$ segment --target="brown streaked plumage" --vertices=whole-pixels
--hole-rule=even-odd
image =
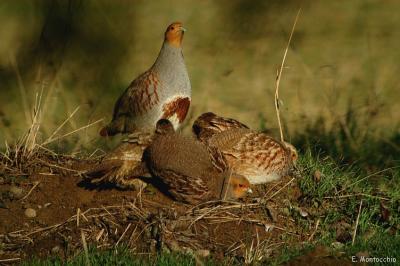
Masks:
[[[139,176],[151,175],[159,179],[165,186],[168,191],[175,200],[193,204],[212,199],[234,199],[242,197],[250,190],[248,180],[243,176],[233,173],[228,169],[228,165],[219,150],[212,147],[208,147],[191,138],[175,133],[173,126],[169,120],[162,119],[157,122],[155,135],[141,133],[133,134],[113,151],[106,155],[100,164],[85,173],[92,183],[106,182],[115,184],[124,187],[131,187],[136,185]]]
[[[123,140],[122,143],[113,150],[104,156],[100,163],[88,170],[84,173],[91,183],[110,183],[118,185],[120,187],[132,187],[137,188],[138,181],[137,177],[142,174],[146,175],[146,169],[143,171],[141,164],[144,150],[152,141],[156,136],[160,135],[173,133],[174,131],[172,124],[167,120],[160,120],[157,124],[155,134],[140,132],[133,133]]]
[[[249,128],[246,125],[236,120],[231,118],[227,118],[219,116],[211,112],[201,114],[193,123],[192,129],[194,133],[201,142],[205,142],[213,135],[232,128]]]
[[[84,172],[84,176],[93,184],[104,183],[116,184],[117,186],[125,188],[138,188],[138,184],[141,182],[134,178],[126,178],[131,176],[135,176],[135,168],[141,164],[144,149],[151,143],[152,135],[148,133],[141,133],[139,134],[135,133],[128,136],[128,138],[123,140],[116,148],[105,155],[97,166],[92,167]]]
[[[144,153],[143,159],[147,167],[153,176],[157,177],[166,187],[175,200],[193,204],[212,199],[218,199],[222,197],[225,199],[233,199],[245,196],[246,192],[250,190],[248,180],[244,177],[235,173],[224,167],[223,158],[219,158],[220,154],[212,149],[208,149],[205,145],[189,137],[176,133],[158,135]]]
[[[265,134],[248,129],[239,122],[232,119],[227,119],[213,114],[212,120],[208,119],[209,115],[205,116],[200,116],[195,122],[193,130],[199,140],[209,146],[219,150],[227,161],[230,168],[237,173],[243,175],[249,180],[251,184],[259,184],[268,182],[279,179],[283,175],[287,174],[297,159],[297,152],[293,145],[286,142],[281,142]],[[209,125],[218,124],[226,124],[226,121],[230,121],[227,126],[218,128],[222,130],[214,130],[215,127]],[[212,134],[204,134],[204,132],[211,132]]]
[[[186,117],[191,101],[191,87],[190,82],[184,61],[181,47],[184,33],[185,30],[181,22],[176,22],[169,25],[165,33],[164,43],[156,60],[152,67],[134,80],[116,102],[114,109],[112,121],[100,131],[100,136],[112,136],[119,133],[131,133],[137,131],[145,131],[152,132],[157,121],[162,118],[171,120],[175,129],[179,127]]]

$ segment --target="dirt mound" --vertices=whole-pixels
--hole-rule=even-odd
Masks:
[[[279,181],[256,187],[253,196],[239,202],[227,202],[215,201],[193,206],[177,203],[150,186],[142,191],[123,190],[110,186],[97,187],[85,183],[79,175],[68,169],[85,169],[94,163],[63,158],[48,157],[44,162],[36,166],[35,171],[24,176],[11,176],[9,171],[3,167],[3,175],[0,187],[0,231],[1,259],[19,258],[23,260],[33,257],[46,257],[50,255],[56,255],[67,258],[82,250],[87,244],[101,248],[113,248],[119,246],[127,246],[135,253],[141,254],[167,250],[212,253],[216,258],[235,257],[247,262],[256,261],[279,252],[282,247],[313,239],[315,222],[307,209],[299,205],[298,200],[301,195],[295,178],[289,176]],[[33,209],[35,213],[27,213],[27,209]]]

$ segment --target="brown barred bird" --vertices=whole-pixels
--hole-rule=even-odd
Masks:
[[[234,199],[244,197],[246,193],[251,191],[248,180],[244,177],[233,172],[228,168],[220,154],[202,144],[192,138],[176,133],[158,135],[144,153],[144,160],[147,168],[153,176],[156,176],[166,187],[175,200],[193,204],[212,199]],[[161,120],[157,123],[169,123],[169,120]]]
[[[181,22],[176,22],[169,25],[165,33],[164,41],[158,56],[151,68],[136,78],[119,98],[115,104],[112,121],[100,131],[100,136],[112,136],[119,133],[123,134],[138,131],[154,131],[155,125],[158,120],[163,118],[171,121],[176,130],[184,120],[187,114],[191,100],[191,87],[182,52],[182,42],[185,29]]]
[[[204,143],[213,135],[232,128],[244,128],[248,129],[248,126],[236,120],[231,118],[227,118],[219,116],[211,112],[207,112],[199,116],[195,121],[192,127],[193,131],[197,138],[199,140]]]
[[[172,123],[168,120],[162,119],[157,122],[156,128],[156,132],[149,146],[145,149],[141,163],[135,167],[127,167],[123,174],[119,179],[112,179],[119,184],[128,184],[138,177],[150,174],[160,182],[174,199],[178,201],[193,204],[214,199],[237,199],[245,196],[247,192],[251,192],[249,181],[244,177],[233,172],[228,168],[225,160],[218,150],[212,148],[208,148],[200,142],[190,137],[184,136],[175,132]]]
[[[171,123],[165,123],[159,122],[156,127],[155,134],[147,132],[136,132],[128,135],[126,139],[122,140],[122,143],[113,150],[105,155],[99,164],[85,171],[84,176],[93,184],[105,183],[114,184],[122,188],[133,188],[138,189],[144,186],[144,183],[139,179],[137,177],[135,169],[142,163],[143,152],[151,143],[154,138],[159,135],[168,134],[175,131],[174,130]]]
[[[208,114],[207,116],[203,114],[194,122],[193,131],[200,141],[209,146],[217,149],[222,153],[230,168],[235,172],[246,177],[251,184],[258,184],[265,183],[276,180],[287,174],[295,164],[298,156],[295,147],[289,143],[285,142],[281,142],[271,137],[264,133],[254,131],[249,129],[243,124],[235,120]]]
[[[128,138],[123,140],[121,144],[116,147],[116,148],[105,155],[100,162],[100,163],[88,169],[83,173],[87,180],[88,180],[93,184],[107,183],[116,185],[122,188],[134,188],[137,190],[146,185],[139,179],[134,178],[128,179],[126,178],[132,175],[132,171],[141,163],[144,150],[151,142],[153,135],[146,133],[135,134],[135,133],[128,136]]]

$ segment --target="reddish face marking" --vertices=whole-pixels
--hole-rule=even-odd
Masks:
[[[182,98],[183,97],[179,97],[174,99],[174,101],[168,103],[163,106],[163,114],[162,118],[167,119],[171,117],[176,114],[176,115],[178,119],[179,123],[182,123],[186,116],[190,105],[190,100],[188,97]]]

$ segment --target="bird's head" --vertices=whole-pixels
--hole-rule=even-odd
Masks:
[[[186,30],[181,22],[175,22],[168,26],[168,27],[165,33],[165,41],[169,44],[175,47],[181,47],[182,42],[184,33]]]
[[[236,199],[245,197],[247,194],[252,193],[252,191],[250,187],[250,183],[247,178],[241,175],[233,173],[230,173],[226,176],[225,181],[224,188],[223,188],[221,197],[223,200]]]
[[[156,124],[156,128],[155,133],[160,135],[169,134],[175,132],[172,123],[167,119],[159,119]]]

